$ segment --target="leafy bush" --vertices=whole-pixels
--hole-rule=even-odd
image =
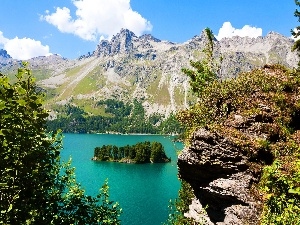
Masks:
[[[298,154],[298,159],[292,156],[288,156],[275,160],[273,164],[264,168],[263,176],[261,180],[261,188],[265,194],[265,202],[266,202],[263,213],[262,222],[264,224],[300,224],[300,216],[299,218],[300,210],[300,159]]]

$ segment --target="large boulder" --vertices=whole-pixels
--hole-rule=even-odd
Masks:
[[[185,148],[179,156],[178,161],[179,172],[180,178],[188,182],[194,190],[195,198],[190,206],[190,212],[186,213],[186,217],[192,217],[197,221],[201,221],[205,220],[207,224],[257,224],[261,213],[261,203],[257,196],[257,192],[253,191],[252,186],[258,182],[260,175],[260,171],[250,166],[249,156],[238,147],[235,143],[223,136],[205,129],[200,129],[193,134],[191,145]],[[202,209],[206,206],[206,214]]]

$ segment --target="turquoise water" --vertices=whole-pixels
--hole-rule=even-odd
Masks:
[[[166,221],[168,214],[168,208],[169,200],[177,197],[180,184],[177,178],[177,160],[176,151],[182,149],[183,145],[177,142],[172,142],[172,137],[156,135],[122,135],[100,134],[64,134],[64,149],[61,155],[65,162],[71,155],[72,161],[72,166],[76,168],[76,176],[77,180],[85,189],[89,195],[96,195],[107,177],[110,189],[110,200],[118,201],[123,211],[121,218],[123,225],[156,225],[161,224]],[[155,164],[127,164],[108,162],[96,162],[91,160],[93,153],[95,147],[110,144],[120,146],[136,144],[136,142],[155,141],[161,142],[164,146],[167,156],[172,158],[171,163]]]

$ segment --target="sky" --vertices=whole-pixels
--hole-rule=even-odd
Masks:
[[[109,39],[123,28],[131,30],[138,36],[145,34],[150,34],[161,40],[166,40],[177,43],[182,43],[201,33],[207,26],[212,30],[218,40],[236,35],[253,37],[264,36],[273,31],[291,38],[290,30],[300,24],[294,14],[296,7],[294,0],[53,0],[49,1],[27,0],[1,0],[0,9],[0,49],[5,49],[13,58],[23,60],[39,56],[45,56],[53,54],[58,54],[65,58],[74,59],[89,52],[93,52],[101,39]]]

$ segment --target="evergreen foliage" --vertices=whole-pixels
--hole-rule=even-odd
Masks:
[[[195,196],[194,197],[193,191],[191,187],[186,181],[182,180],[181,181],[181,186],[178,195],[179,195],[177,199],[176,198],[174,202],[170,200],[169,209],[169,213],[168,218],[164,225],[194,225],[199,224],[199,223],[190,218],[184,216],[184,213],[189,211],[189,206],[192,202],[192,200]],[[205,224],[204,218],[202,223],[201,224]]]
[[[17,78],[15,83],[11,83],[7,76],[0,74],[0,187],[0,224],[120,224],[119,217],[121,210],[117,204],[109,200],[107,181],[103,186],[98,196],[94,197],[86,195],[80,185],[75,181],[74,169],[70,167],[70,162],[62,164],[60,161],[60,151],[62,148],[62,134],[58,132],[46,133],[45,125],[48,114],[43,108],[43,95],[39,90],[35,83],[30,71],[24,62],[24,67],[18,70]]]
[[[203,60],[201,61],[190,61],[190,65],[192,66],[192,69],[184,68],[182,70],[183,73],[187,75],[190,79],[190,81],[189,82],[193,92],[199,97],[201,97],[201,95],[204,89],[208,83],[218,78],[218,73],[220,68],[220,64],[222,60],[221,56],[218,61],[214,59],[213,55],[214,51],[214,42],[213,44],[214,39],[215,39],[212,31],[208,28],[207,27],[204,31],[207,38],[207,42],[205,47],[203,51],[205,56]]]
[[[126,103],[112,99],[98,101],[97,106],[104,107],[107,116],[99,116],[87,115],[84,110],[76,106],[68,104],[60,107],[55,110],[62,115],[58,118],[47,122],[48,130],[62,129],[63,133],[104,133],[108,132],[117,133],[138,133],[161,134],[181,133],[184,129],[177,120],[175,116],[172,113],[167,119],[163,119],[162,115],[157,113],[152,115],[148,118],[146,117],[144,108],[143,108],[142,104],[135,99],[132,104]]]
[[[139,142],[133,146],[127,145],[122,147],[118,147],[114,145],[104,145],[101,147],[96,147],[94,150],[94,155],[93,160],[105,161],[125,162],[134,163],[148,163],[153,162],[151,163],[169,162],[172,160],[166,156],[163,145],[158,142],[154,142],[150,143],[148,140],[144,142]]]

